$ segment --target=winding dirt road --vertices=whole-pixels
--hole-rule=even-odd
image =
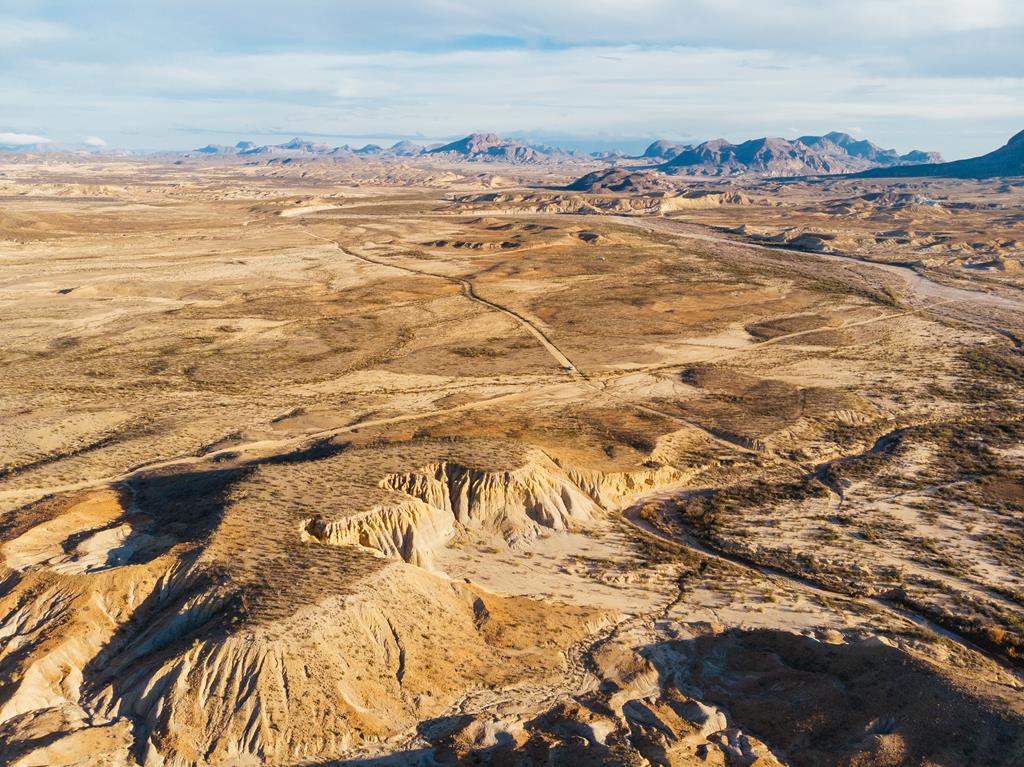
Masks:
[[[307,235],[332,245],[345,255],[370,264],[393,269],[420,276],[443,280],[449,283],[459,285],[463,293],[467,298],[492,310],[497,311],[513,319],[538,340],[547,352],[561,367],[575,378],[586,378],[566,355],[535,322],[509,308],[484,298],[477,293],[473,284],[469,279],[441,274],[398,264],[357,253],[346,249],[337,241],[311,231],[303,225],[303,230]]]

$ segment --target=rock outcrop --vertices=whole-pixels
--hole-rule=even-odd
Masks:
[[[558,213],[604,215],[659,215],[676,210],[718,207],[722,205],[738,205],[751,204],[752,200],[742,193],[731,191],[687,190],[679,192],[668,191],[634,195],[626,194],[593,194],[537,192],[504,192],[465,196],[458,200],[461,205],[475,212],[498,210],[502,212],[533,213]]]
[[[247,570],[212,559],[207,544],[179,546],[145,563],[126,563],[93,572],[56,573],[45,561],[26,563],[22,573],[1,572],[7,591],[0,598],[0,667],[4,680],[0,712],[0,763],[28,765],[89,764],[97,767],[280,764],[333,755],[394,735],[422,720],[441,715],[465,691],[477,685],[503,687],[528,678],[533,685],[564,674],[567,649],[609,619],[601,611],[552,605],[524,598],[504,598],[396,560],[372,569],[348,567],[342,578],[359,587],[345,592],[324,581],[313,598],[276,617],[260,611],[244,582]],[[487,504],[535,493],[538,505],[577,503],[550,496],[558,490],[526,475],[503,490],[487,490],[494,480],[445,468],[437,481],[482,499],[451,503],[466,520],[494,510]],[[284,574],[274,588],[288,593],[291,579],[322,577],[314,568]],[[303,549],[320,549],[318,560],[341,549],[305,542]],[[425,503],[408,496],[408,509],[429,510]],[[329,556],[327,560],[345,567],[346,558]]]
[[[567,153],[560,150],[530,145],[519,141],[504,139],[492,133],[475,133],[444,145],[427,150],[426,154],[446,159],[485,162],[500,162],[518,165],[532,165],[570,157]]]
[[[897,166],[909,163],[942,161],[938,153],[915,150],[902,156],[894,150],[886,150],[867,140],[857,140],[845,133],[832,132],[821,136],[809,135],[790,140],[776,137],[765,137],[734,144],[724,139],[717,139],[690,146],[674,148],[671,156],[663,155],[667,160],[659,167],[666,172],[693,175],[735,175],[792,176],[846,173],[872,168]]]
[[[537,450],[524,465],[509,471],[485,471],[450,462],[441,462],[407,474],[392,474],[383,479],[380,487],[403,495],[393,503],[378,504],[363,513],[329,520],[319,515],[302,521],[302,539],[338,546],[360,546],[385,556],[431,569],[435,554],[459,530],[483,534],[511,548],[525,548],[539,536],[552,532],[579,530],[608,511],[624,506],[639,495],[679,483],[685,475],[668,465],[630,471],[602,472],[563,466]]]

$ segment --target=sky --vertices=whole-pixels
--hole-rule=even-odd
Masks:
[[[415,139],[431,141],[482,130],[586,149],[637,149],[656,137],[689,142],[721,137],[736,141],[767,135],[790,137],[839,129],[899,150],[941,150],[950,160],[992,150],[1024,127],[1024,2],[1017,0],[529,0],[490,2],[486,0],[246,0],[0,0],[0,144],[21,145],[42,141],[114,148],[175,150],[248,139],[275,144],[297,135],[336,144]]]

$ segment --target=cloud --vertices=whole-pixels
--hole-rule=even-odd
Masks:
[[[403,52],[368,54],[281,54],[189,57],[173,64],[144,67],[131,75],[145,82],[145,92],[152,97],[176,100],[186,93],[205,101],[202,112],[258,110],[260,104],[278,121],[302,103],[310,114],[329,114],[345,108],[346,130],[369,133],[398,126],[437,135],[484,123],[516,129],[542,125],[550,130],[617,129],[635,131],[674,124],[718,122],[724,130],[748,132],[828,119],[845,125],[861,116],[899,119],[1024,118],[1024,102],[1015,97],[1024,89],[1024,78],[963,78],[876,74],[870,65],[817,55],[680,46],[601,46],[544,50],[458,51],[434,53]],[[133,87],[111,71],[102,77],[109,89]]]
[[[39,135],[10,132],[0,132],[0,145],[19,146],[26,146],[38,144],[45,144],[52,143],[50,139]]]
[[[918,145],[955,155],[980,150],[1024,120],[1024,45],[1024,3],[1014,0],[862,0],[856,3],[784,0],[758,4],[740,0],[518,0],[515,4],[457,0],[292,0],[288,14],[280,11],[278,0],[180,0],[139,4],[134,14],[123,13],[124,0],[93,0],[89,3],[32,3],[46,17],[0,28],[0,113],[11,124],[77,127],[118,145],[175,147],[189,127],[259,134],[280,126],[369,135],[397,132],[444,136],[479,128],[553,134],[748,138],[755,135],[812,132],[855,123],[872,139],[907,148]],[[10,48],[14,41],[51,39],[75,30],[61,45]]]
[[[0,16],[0,50],[34,43],[54,41],[68,37],[69,33],[67,28],[61,24],[43,20],[21,18],[6,16]]]
[[[523,0],[514,3],[471,0],[350,0],[291,0],[285,13],[278,0],[182,0],[141,3],[125,14],[123,0],[91,0],[88,4],[51,3],[51,24],[73,28],[95,58],[152,57],[155,50],[171,53],[202,50],[238,53],[408,50],[437,50],[459,45],[469,48],[489,40],[488,48],[526,46],[573,46],[643,44],[814,51],[840,56],[865,51],[892,51],[892,41],[910,44],[956,34],[956,47],[983,54],[991,50],[979,44],[995,35],[1018,45],[1024,22],[1024,4],[1017,0],[867,0],[827,3],[816,0],[773,0],[764,4],[738,0]]]
[[[82,143],[88,146],[96,148],[102,148],[108,146],[108,142],[101,138],[96,136],[88,136],[83,139]]]

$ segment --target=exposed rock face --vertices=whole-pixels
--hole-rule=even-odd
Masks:
[[[584,701],[565,698],[528,721],[514,719],[501,722],[469,717],[455,725],[438,745],[443,764],[467,763],[479,749],[488,748],[489,763],[497,765],[513,764],[536,765],[551,764],[555,754],[562,764],[598,765],[655,764],[670,767],[694,767],[698,765],[776,767],[782,764],[764,742],[745,732],[721,709],[693,698],[681,690],[668,674],[659,679],[659,668],[624,642],[612,641],[593,651],[592,662],[604,684]],[[497,728],[503,737],[492,736]]]
[[[280,145],[270,145],[250,146],[241,150],[237,153],[242,156],[258,156],[263,155],[291,157],[322,155],[330,153],[333,149],[328,144],[309,141],[296,137]]]
[[[943,160],[938,153],[915,150],[903,155],[865,140],[858,140],[843,132],[831,132],[822,136],[810,135],[791,140],[769,137],[734,144],[724,139],[711,140],[695,145],[681,145],[665,140],[653,141],[639,158],[661,166],[666,172],[705,175],[725,175],[748,174],[768,176],[806,175],[845,173],[917,163],[939,163]],[[448,161],[485,162],[528,165],[570,161],[579,155],[563,150],[500,137],[492,133],[474,133],[449,143],[424,149],[411,141],[401,141],[386,149],[376,145],[367,145],[358,149],[345,145],[334,147],[296,137],[285,143],[273,145],[256,145],[252,142],[240,142],[234,146],[208,145],[192,151],[191,156],[208,158],[241,157],[298,160],[306,158],[403,158],[426,156]],[[642,191],[649,183],[640,176],[629,182],[630,172],[612,168],[613,175],[603,182],[599,175],[590,181],[601,182],[606,191]],[[617,155],[606,153],[600,157],[612,159]]]
[[[165,659],[148,653],[143,661],[134,660],[131,646],[108,662],[120,671],[96,692],[95,708],[115,721],[126,716],[145,723],[150,733],[147,760],[172,765],[284,762],[321,753],[333,754],[360,744],[364,739],[384,736],[443,711],[450,699],[450,692],[492,663],[500,678],[504,650],[489,646],[488,609],[500,612],[500,598],[481,597],[469,587],[452,583],[403,564],[394,564],[367,582],[360,595],[328,600],[273,630],[241,631],[221,640],[213,637],[180,647]],[[551,670],[559,665],[553,654],[535,661]],[[533,606],[522,599],[513,608]],[[541,632],[545,619],[535,614]]]
[[[387,149],[372,143],[356,149],[348,145],[334,146],[297,137],[281,144],[257,145],[252,142],[241,142],[234,146],[207,145],[192,151],[188,156],[209,158],[218,157],[233,157],[255,159],[268,158],[290,160],[325,158],[329,159],[362,158],[388,159],[427,156],[449,161],[487,162],[528,165],[571,159],[573,154],[559,149],[537,146],[519,141],[504,139],[492,133],[470,135],[444,145],[424,148],[410,141],[399,141]]]
[[[464,160],[490,162],[502,162],[512,164],[536,164],[568,156],[563,152],[535,147],[517,141],[504,139],[492,133],[472,134],[450,143],[428,150],[427,154],[455,160]]]
[[[261,616],[240,584],[209,559],[207,546],[181,546],[145,563],[124,563],[93,572],[55,573],[46,561],[24,562],[22,574],[1,573],[10,588],[0,599],[0,666],[6,675],[0,712],[0,763],[193,766],[282,763],[336,754],[442,714],[458,695],[475,684],[506,686],[528,676],[532,683],[563,674],[567,649],[609,619],[601,611],[548,605],[525,598],[502,598],[396,560],[372,570],[348,568],[342,575],[360,587],[347,593],[323,583],[316,598],[280,617]],[[440,471],[454,489],[480,486],[479,493],[499,479],[465,475],[448,468]],[[307,542],[302,547],[346,568],[341,549]],[[488,510],[488,503],[453,504],[468,519]],[[533,482],[545,483],[525,476],[502,497]],[[409,496],[408,505],[429,511],[428,505]],[[566,505],[560,498],[546,497],[535,503]],[[77,750],[94,761],[67,760]],[[300,577],[316,579],[322,576],[309,568]],[[27,532],[53,525],[45,519]]]
[[[618,214],[645,214],[656,213],[660,208],[660,199],[647,196],[624,196],[606,197],[592,196],[575,193],[521,192],[498,192],[479,195],[471,195],[458,200],[472,210],[486,210],[492,208],[497,208],[503,211],[551,213],[572,213],[595,214],[606,212],[612,212]]]
[[[522,547],[546,531],[579,529],[610,506],[679,478],[675,470],[663,467],[609,475],[566,469],[537,449],[512,470],[481,470],[448,460],[384,477],[379,490],[395,499],[340,520],[307,519],[292,529],[293,543],[278,540],[289,532],[272,521],[282,512],[229,489],[249,473],[154,478],[133,490],[131,511],[110,491],[92,493],[65,507],[56,502],[27,517],[3,549],[0,577],[10,588],[0,598],[0,666],[8,676],[0,709],[0,760],[28,759],[23,764],[64,764],[62,755],[80,749],[98,765],[222,765],[284,763],[342,753],[443,714],[458,695],[476,685],[505,687],[527,677],[532,686],[563,678],[569,648],[611,619],[601,610],[550,605],[525,598],[504,598],[427,571],[434,553],[459,528]],[[223,479],[227,512],[215,504],[195,511],[185,536],[155,544],[143,518],[160,512],[154,504],[167,491],[186,493],[163,513],[175,516],[194,505],[188,490]],[[254,547],[272,567],[264,575],[249,562]],[[96,539],[130,519],[124,537]],[[144,558],[126,542],[148,540]],[[294,578],[320,581],[295,591]],[[287,579],[264,589],[264,577]],[[34,741],[33,733],[61,735]]]
[[[564,468],[538,451],[526,465],[512,471],[486,472],[447,462],[428,466],[416,473],[386,476],[380,486],[409,496],[393,504],[381,504],[359,515],[327,521],[320,516],[304,521],[301,533],[309,539],[332,545],[356,545],[430,569],[434,554],[459,529],[491,534],[511,547],[524,547],[546,531],[574,530],[602,514],[604,509],[616,508],[641,493],[671,485],[681,480],[679,471],[667,466],[642,471],[607,473]]]
[[[667,172],[710,175],[750,174],[768,176],[789,176],[845,173],[881,166],[889,167],[910,162],[933,162],[941,158],[935,153],[927,153],[917,150],[901,157],[895,150],[886,150],[866,140],[857,140],[845,133],[832,132],[821,136],[805,136],[792,140],[771,137],[754,139],[736,145],[721,138],[682,148],[660,167]]]
[[[901,158],[895,150],[886,150],[868,140],[857,140],[848,134],[840,132],[831,132],[822,136],[803,136],[798,139],[803,144],[840,161],[850,158],[858,158],[872,164],[883,165],[891,165],[900,163]]]
[[[0,760],[28,759],[24,764],[61,764],[61,753],[81,748],[100,765],[190,766],[284,763],[342,753],[443,714],[457,697],[475,685],[504,687],[525,679],[538,686],[564,678],[570,648],[612,618],[602,611],[499,596],[428,571],[434,554],[456,531],[473,532],[518,548],[551,531],[579,529],[638,493],[679,481],[679,471],[664,466],[609,474],[565,468],[535,448],[521,455],[518,468],[482,470],[449,460],[433,463],[416,472],[386,474],[377,490],[383,499],[362,513],[329,521],[316,517],[281,526],[290,516],[237,484],[269,482],[276,466],[151,477],[134,485],[130,495],[94,491],[66,506],[56,500],[25,518],[3,549],[0,579],[10,586],[0,599],[0,666],[8,676],[0,706]],[[222,499],[196,507],[191,492]],[[344,452],[323,457],[322,471]],[[34,742],[32,733],[61,734]],[[122,537],[102,536],[128,526]],[[174,533],[158,540],[150,530]],[[171,506],[158,505],[170,493]]]
[[[601,472],[570,467],[566,467],[566,473],[579,488],[603,507],[609,509],[618,508],[628,503],[638,495],[681,483],[685,478],[684,472],[670,466],[660,466],[646,470],[617,472]]]
[[[798,141],[830,157],[839,164],[849,166],[856,165],[856,160],[861,160],[864,164],[883,167],[919,163],[936,163],[944,161],[940,153],[920,150],[913,150],[901,156],[895,149],[885,149],[866,139],[858,140],[846,133],[834,131],[821,136],[801,136]]]
[[[685,150],[661,167],[668,172],[693,172],[711,174],[749,173],[774,176],[825,173],[835,172],[835,166],[825,157],[815,152],[799,141],[789,141],[779,138],[763,138],[751,140],[737,145],[722,139],[706,142]]]
[[[476,133],[430,150],[431,154],[438,154],[446,152],[454,152],[469,156],[486,154],[505,147],[510,143],[495,134],[491,133]]]
[[[751,200],[742,193],[704,190],[687,190],[680,192],[666,191],[632,195],[627,193],[611,194],[560,193],[540,192],[503,192],[467,196],[458,201],[476,212],[498,207],[504,212],[639,215],[658,215],[675,210],[749,204]]]
[[[688,147],[678,144],[662,139],[651,143],[641,157],[648,159],[661,159],[666,161],[672,159]]]
[[[543,529],[565,530],[594,517],[600,511],[593,500],[582,493],[555,463],[542,454],[538,454],[526,465],[516,470],[498,473],[477,471],[460,465],[444,463],[428,467],[421,473],[389,477],[383,482],[386,487],[406,493],[450,514],[463,527],[489,530],[498,533],[511,545],[531,540]]]
[[[306,520],[300,529],[303,539],[338,546],[361,546],[385,556],[399,559],[429,569],[433,561],[433,552],[444,545],[454,532],[454,517],[440,508],[425,503],[416,498],[410,498],[400,503],[376,506],[361,514],[329,521],[319,516]]]
[[[723,205],[745,205],[752,204],[752,199],[739,192],[700,190],[690,190],[673,195],[667,195],[662,198],[659,208],[659,212],[663,213],[675,210],[716,208]]]

